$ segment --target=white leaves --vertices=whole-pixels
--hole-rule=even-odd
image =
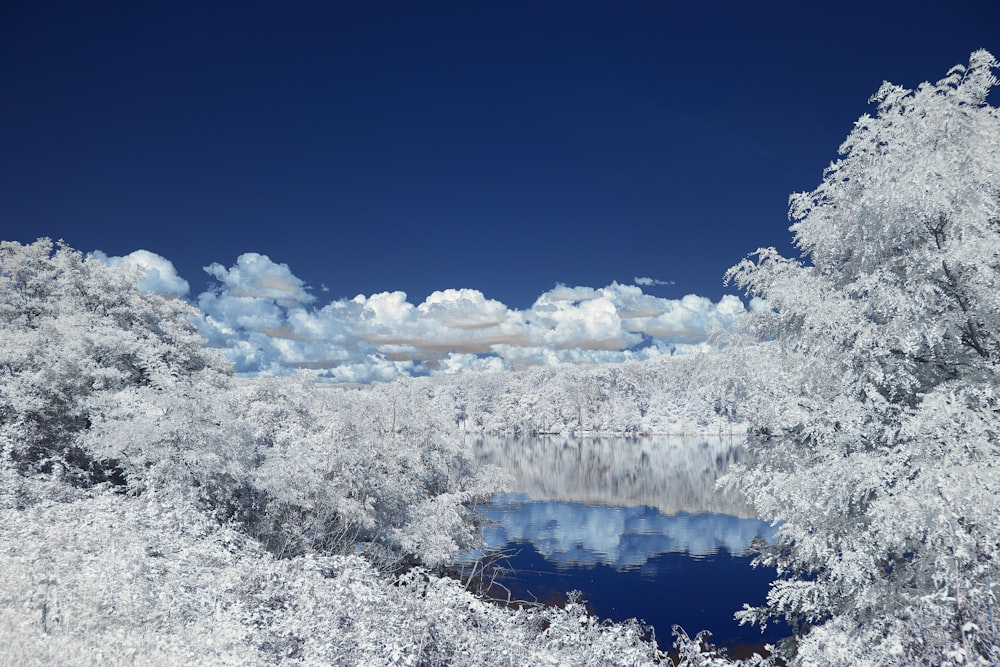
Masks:
[[[175,664],[179,660],[196,664],[385,664],[390,655],[398,664],[457,665],[495,664],[501,654],[512,664],[627,665],[663,664],[664,658],[637,623],[607,624],[590,619],[579,599],[565,608],[507,609],[472,595],[458,582],[415,569],[400,577],[386,577],[361,558],[305,556],[277,561],[240,533],[213,523],[193,503],[178,498],[172,489],[155,488],[136,497],[69,488],[54,482],[22,477],[0,464],[0,600],[0,615],[0,638],[4,659],[21,664]],[[456,505],[470,495],[444,494],[424,505],[429,524],[443,510],[447,527],[453,529]],[[418,525],[412,534],[442,539],[438,527]]]
[[[878,103],[880,115],[888,112],[894,107],[900,104],[912,91],[900,86],[887,81],[884,81],[877,92],[871,97],[869,101]]]
[[[0,242],[0,412],[0,440],[7,440],[9,450],[24,466],[48,468],[56,458],[76,476],[95,477],[89,466],[82,437],[101,423],[116,419],[116,405],[121,403],[140,411],[134,401],[141,400],[154,407],[165,390],[176,388],[181,379],[189,385],[225,378],[226,366],[217,354],[205,348],[188,318],[196,311],[179,299],[143,293],[138,286],[139,272],[126,266],[111,267],[62,245],[42,238],[31,245]]]
[[[773,355],[753,379],[760,383],[747,392],[751,461],[729,479],[745,491],[762,514],[782,521],[779,544],[763,557],[794,578],[776,583],[768,599],[772,613],[823,623],[800,638],[798,659],[804,664],[901,664],[997,658],[1000,637],[984,633],[967,642],[963,627],[986,627],[1000,571],[996,535],[1000,533],[1000,477],[992,464],[999,450],[995,390],[1000,383],[1000,300],[1000,228],[1000,114],[983,103],[997,63],[988,53],[976,52],[967,68],[954,68],[944,80],[911,90],[885,83],[876,95],[878,114],[860,119],[816,190],[791,197],[792,232],[807,261],[797,262],[766,251],[730,270],[729,276],[752,294],[767,299],[774,311],[749,315],[751,329],[773,345],[742,350],[743,357]]]
[[[927,84],[915,92],[885,83],[873,100],[880,101],[877,117],[863,116],[840,149],[844,157],[825,171],[823,183],[814,191],[793,196],[790,210],[796,242],[819,267],[833,266],[849,277],[852,271],[869,271],[892,259],[897,250],[929,242],[924,225],[945,216],[955,228],[952,237],[960,236],[971,228],[980,230],[996,211],[995,191],[1000,153],[997,135],[1000,118],[988,108],[968,104],[966,98],[980,95],[970,91],[993,79],[990,69],[996,63],[986,54],[955,84],[962,95],[940,95],[941,91],[952,90],[947,83]]]

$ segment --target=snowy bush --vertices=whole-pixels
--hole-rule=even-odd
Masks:
[[[645,637],[646,629],[634,623],[604,624],[587,615],[579,601],[561,608],[504,608],[466,591],[459,582],[416,569],[404,575],[389,577],[358,556],[314,556],[278,560],[240,532],[211,521],[193,503],[154,492],[132,497],[95,488],[76,490],[50,478],[26,477],[0,465],[0,620],[0,644],[3,664],[34,665],[228,664],[235,665],[660,665],[665,659]]]
[[[397,385],[386,399],[368,394],[331,391],[307,377],[241,381],[239,400],[249,425],[253,463],[245,478],[258,504],[245,519],[248,526],[278,555],[297,555],[311,551],[325,554],[361,552],[390,568],[408,556],[432,566],[451,562],[460,549],[476,545],[479,537],[470,508],[501,488],[502,480],[494,469],[475,469],[462,437],[451,424],[438,422],[419,394]]]

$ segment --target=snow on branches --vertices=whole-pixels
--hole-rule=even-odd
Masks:
[[[751,460],[732,471],[729,481],[748,495],[764,517],[782,522],[778,542],[760,557],[784,575],[772,587],[768,608],[745,613],[748,621],[783,615],[799,632],[796,664],[950,664],[1000,660],[1000,630],[993,621],[1000,562],[1000,434],[997,429],[1000,346],[1000,112],[986,102],[998,63],[988,52],[977,51],[967,67],[955,67],[943,80],[910,90],[886,84],[876,93],[877,114],[860,118],[816,190],[791,196],[791,230],[804,261],[789,260],[766,248],[730,270],[728,277],[751,294],[765,298],[774,310],[749,315],[749,325],[761,342],[739,351],[751,381],[746,391]]]

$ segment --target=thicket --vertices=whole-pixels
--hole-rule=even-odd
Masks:
[[[568,364],[529,368],[513,372],[472,372],[454,376],[436,376],[409,380],[406,384],[426,393],[433,408],[443,419],[450,414],[458,427],[470,433],[545,434],[710,435],[741,433],[741,426],[731,418],[732,406],[724,404],[708,388],[707,378],[715,378],[725,373],[725,359],[718,354],[702,353],[683,356],[589,366]],[[386,393],[386,386],[374,385],[366,391]]]

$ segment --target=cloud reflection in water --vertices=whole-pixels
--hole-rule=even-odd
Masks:
[[[660,553],[681,552],[693,556],[711,555],[723,548],[733,555],[744,555],[754,537],[770,538],[774,529],[765,521],[715,513],[662,515],[657,509],[645,506],[621,507],[594,505],[561,501],[534,501],[524,495],[506,495],[498,498],[484,513],[497,524],[486,529],[486,543],[497,548],[515,542],[530,542],[540,554],[560,566],[590,566],[600,563],[611,565],[618,569],[630,569],[642,566],[650,558]]]

